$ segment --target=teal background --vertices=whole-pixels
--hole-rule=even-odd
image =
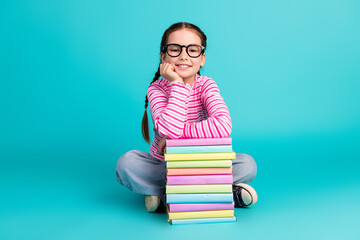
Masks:
[[[139,237],[175,239],[198,238],[216,239],[225,237],[235,239],[360,239],[359,223],[360,171],[360,99],[359,95],[360,79],[360,3],[354,0],[250,1],[44,1],[1,1],[0,6],[0,111],[0,239],[139,239]],[[258,174],[251,185],[258,191],[259,203],[248,209],[236,209],[237,223],[182,226],[170,226],[164,213],[148,214],[143,204],[143,197],[119,185],[115,178],[115,168],[118,157],[132,149],[149,151],[149,146],[143,141],[140,128],[146,90],[159,64],[159,48],[161,37],[166,28],[177,21],[187,21],[198,25],[208,36],[207,61],[201,73],[215,79],[230,111],[233,123],[233,145],[236,152],[245,152],[254,157],[258,165]]]

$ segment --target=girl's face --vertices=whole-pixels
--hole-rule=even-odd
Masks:
[[[205,53],[196,58],[193,58],[188,55],[184,46],[180,55],[176,57],[172,57],[165,53],[161,53],[161,62],[167,62],[171,64],[175,67],[175,71],[185,82],[193,80],[196,74],[199,70],[205,63],[206,58]],[[201,45],[201,40],[199,36],[192,30],[184,28],[186,29],[181,29],[171,33],[168,38],[167,44],[176,44],[183,45],[187,46],[191,44]]]

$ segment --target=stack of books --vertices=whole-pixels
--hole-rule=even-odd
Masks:
[[[165,158],[167,170],[166,197],[168,218],[170,223],[174,225],[179,224],[205,223],[224,222],[233,222],[237,220],[234,214],[234,207],[232,189],[233,178],[232,173],[232,159],[236,159],[236,155],[232,148],[232,140],[229,136],[228,138],[183,139],[168,139],[166,142],[166,149]]]

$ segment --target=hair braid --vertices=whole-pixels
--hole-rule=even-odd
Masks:
[[[150,144],[149,128],[148,125],[147,109],[148,105],[148,98],[146,94],[145,99],[145,109],[142,121],[142,134],[146,142]],[[160,67],[159,67],[157,72],[156,72],[154,77],[150,85],[154,82],[159,79],[160,75]]]

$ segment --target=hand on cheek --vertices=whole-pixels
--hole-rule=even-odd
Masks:
[[[165,78],[171,82],[183,82],[183,80],[176,71],[175,68],[175,66],[170,63],[166,62],[162,62],[160,65],[160,75]]]

